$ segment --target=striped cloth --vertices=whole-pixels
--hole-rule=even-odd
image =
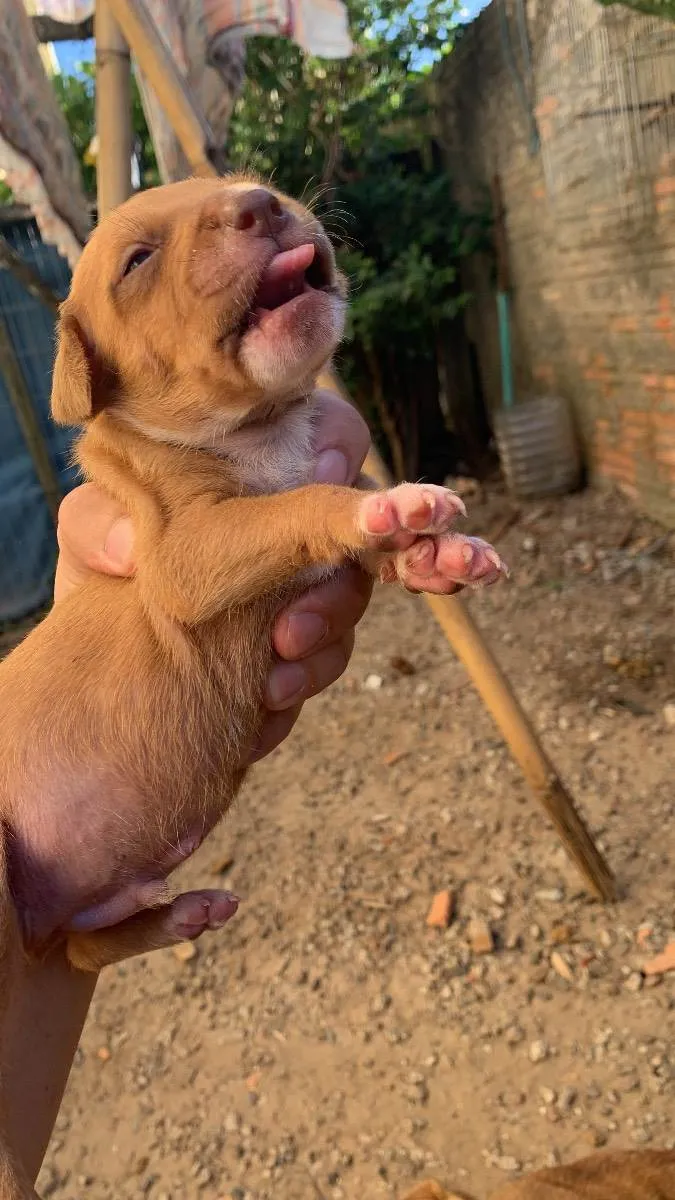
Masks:
[[[335,59],[349,57],[354,50],[349,31],[347,10],[342,0],[202,0],[210,57],[218,52],[217,48],[232,38],[252,36],[278,36],[292,38],[308,54]]]

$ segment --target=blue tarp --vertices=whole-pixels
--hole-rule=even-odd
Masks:
[[[56,556],[55,531],[49,510],[0,373],[0,623],[21,620],[47,603],[50,597]],[[74,485],[77,477],[69,462],[72,433],[55,427],[49,416],[49,399],[54,348],[54,319],[52,314],[20,285],[8,271],[0,269],[0,309],[24,375],[47,446],[64,492]],[[70,280],[69,267],[54,248],[42,244],[33,221],[20,220],[10,225],[3,225],[2,232],[8,241],[61,298],[67,293]]]

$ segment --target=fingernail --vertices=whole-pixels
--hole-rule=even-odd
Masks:
[[[328,632],[327,622],[320,615],[312,613],[291,614],[287,619],[288,636],[293,648],[287,657],[291,658],[303,655],[316,648],[325,638]]]
[[[124,517],[114,522],[109,531],[104,546],[104,554],[112,564],[125,570],[130,570],[133,565],[133,528],[130,518]]]
[[[349,478],[349,463],[343,452],[333,448],[324,451],[318,455],[315,471],[315,481],[321,483],[331,483],[339,485],[347,485]]]
[[[272,672],[268,681],[268,703],[275,708],[289,707],[300,699],[307,684],[307,675],[303,667],[298,664],[286,663],[276,667]]]

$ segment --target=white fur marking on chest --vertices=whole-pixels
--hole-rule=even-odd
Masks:
[[[235,467],[243,489],[261,494],[268,494],[290,490],[312,482],[316,458],[313,443],[315,431],[312,408],[307,404],[296,406],[271,425],[244,427],[227,435],[223,440],[221,452]]]

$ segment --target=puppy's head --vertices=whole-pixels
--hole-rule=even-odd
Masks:
[[[331,245],[319,222],[300,204],[248,177],[233,176],[218,180],[194,179],[139,193],[105,218],[94,232],[76,268],[69,297],[62,306],[52,392],[52,415],[63,424],[82,424],[103,410],[168,441],[217,448],[219,438],[252,420],[269,419],[310,388],[319,369],[328,361],[343,332],[346,285],[337,271]]]

